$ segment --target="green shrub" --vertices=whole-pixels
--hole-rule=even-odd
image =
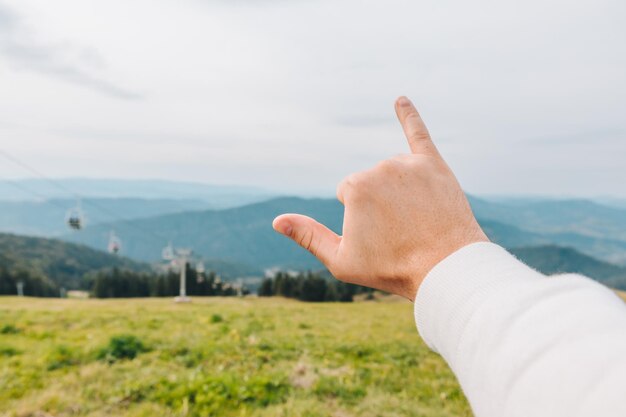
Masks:
[[[140,339],[133,335],[120,335],[111,337],[108,345],[100,350],[98,354],[98,359],[102,359],[111,362],[123,359],[133,359],[141,353],[146,352],[149,350]]]
[[[11,324],[7,324],[1,327],[0,328],[0,334],[17,334],[21,333],[22,330]]]
[[[213,323],[219,323],[224,321],[223,317],[221,315],[217,314],[213,314],[211,317],[210,322]]]
[[[0,346],[0,357],[5,356],[5,357],[9,357],[17,355],[21,353],[20,351],[10,346]]]

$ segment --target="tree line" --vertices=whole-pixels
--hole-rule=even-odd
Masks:
[[[293,276],[284,272],[279,272],[272,278],[264,278],[258,291],[258,296],[281,296],[289,298],[294,298],[302,301],[317,302],[331,301],[346,302],[352,302],[355,295],[362,293],[372,294],[372,290],[368,288],[356,285],[345,283],[324,277],[321,273],[315,273],[311,272],[303,273]]]
[[[171,271],[164,274],[157,274],[137,272],[115,268],[108,271],[100,271],[93,276],[92,295],[97,298],[165,297],[179,295],[180,279],[180,273]],[[249,291],[244,287],[239,287],[230,283],[222,282],[214,272],[200,273],[187,264],[186,279],[186,291],[189,296],[234,296],[239,294],[246,295]]]
[[[82,287],[90,292],[91,296],[98,298],[166,297],[179,295],[180,273],[171,271],[163,273],[149,272],[139,272],[118,267],[85,274],[82,280]],[[18,282],[21,285],[25,296],[44,297],[60,297],[62,292],[61,286],[44,275],[39,273],[22,269],[10,269],[0,264],[0,295],[17,295]],[[188,264],[186,274],[186,290],[188,295],[195,296],[226,296],[245,295],[250,292],[247,288],[228,282],[224,282],[213,272],[200,273]]]
[[[162,273],[150,272],[138,272],[118,267],[85,274],[82,281],[85,289],[89,290],[92,297],[99,298],[166,297],[179,295],[180,276],[179,272],[170,271]],[[321,273],[305,272],[295,276],[284,272],[279,272],[272,278],[267,278],[263,280],[258,291],[258,296],[279,296],[312,302],[334,301],[339,302],[352,302],[354,296],[361,293],[372,294],[371,289],[330,279]],[[22,283],[24,295],[40,297],[59,297],[62,291],[59,285],[44,275],[20,269],[12,270],[0,265],[0,295],[16,295],[18,282]],[[213,272],[199,272],[188,264],[186,274],[186,293],[191,296],[226,296],[245,295],[249,293],[249,289],[223,281]]]
[[[44,276],[33,272],[21,269],[12,270],[0,265],[0,295],[16,295],[19,282],[23,287],[23,292],[25,296],[48,297],[58,297],[60,293],[58,285]]]

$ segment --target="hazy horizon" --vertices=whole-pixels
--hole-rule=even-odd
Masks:
[[[165,184],[173,186],[182,185],[191,187],[185,192],[170,195],[172,199],[193,199],[188,193],[196,187],[206,187],[210,189],[215,186],[216,191],[235,191],[242,194],[265,196],[269,198],[280,197],[325,198],[336,198],[334,190],[308,190],[304,191],[296,190],[266,188],[247,184],[213,183],[189,180],[176,180],[160,178],[121,178],[87,177],[76,176],[72,177],[48,178],[24,177],[9,179],[0,178],[0,201],[18,201],[37,200],[41,201],[43,196],[49,199],[71,199],[73,194],[88,198],[108,198],[107,194],[114,196],[110,198],[129,198],[128,190],[136,189],[136,186],[144,183]],[[592,194],[586,195],[538,193],[534,194],[488,193],[480,194],[465,190],[467,194],[480,198],[494,201],[499,200],[561,200],[578,199],[599,202],[608,202],[613,201],[626,204],[626,198],[615,194]],[[108,188],[97,190],[87,190],[72,185],[81,182],[107,183],[112,182],[119,182],[131,184],[135,186],[125,190],[113,190]],[[46,187],[46,195],[42,194],[41,188],[25,188],[21,190],[15,186],[24,182],[38,183],[39,187]],[[152,189],[145,189],[144,192],[156,192],[160,197],[148,197],[136,196],[140,198],[168,198]],[[15,190],[15,198],[8,199],[5,195],[8,190]],[[50,181],[66,187],[66,191],[54,185]],[[1,188],[6,185],[5,189]]]

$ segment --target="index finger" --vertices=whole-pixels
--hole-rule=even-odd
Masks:
[[[406,97],[402,96],[397,99],[395,103],[395,108],[397,116],[402,126],[410,148],[413,154],[439,154],[422,119],[418,112],[410,100]]]

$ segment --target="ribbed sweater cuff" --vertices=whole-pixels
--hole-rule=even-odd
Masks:
[[[448,360],[452,360],[469,321],[474,312],[490,297],[497,296],[508,287],[545,277],[522,263],[500,246],[487,242],[480,242],[463,247],[447,257],[432,269],[421,284],[415,299],[414,311],[417,329],[421,336],[430,348],[441,354]]]

